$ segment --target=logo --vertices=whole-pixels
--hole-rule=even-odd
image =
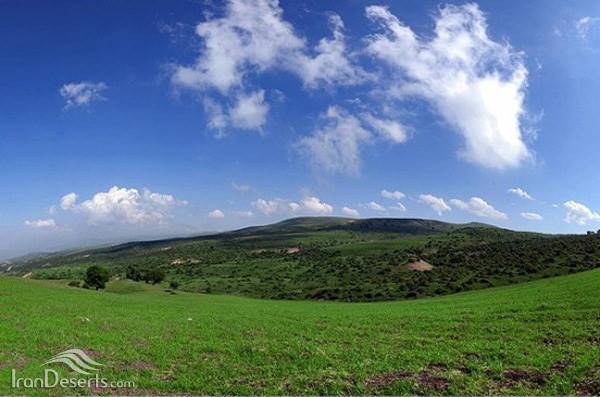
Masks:
[[[40,377],[18,377],[16,369],[12,369],[11,373],[12,387],[16,389],[47,388],[61,387],[66,388],[71,388],[76,387],[93,389],[112,388],[136,388],[135,382],[123,380],[110,380],[100,376],[100,369],[105,366],[90,357],[83,350],[74,348],[62,352],[52,357],[39,366],[44,367],[54,364],[64,364],[72,371],[78,374],[78,377],[62,377],[57,370],[46,367]]]
[[[70,367],[73,370],[83,375],[92,375],[92,371],[99,371],[100,368],[95,368],[104,366],[90,358],[83,350],[77,349],[70,349],[56,355],[49,360],[45,362],[42,366],[48,365],[54,363],[63,363]]]

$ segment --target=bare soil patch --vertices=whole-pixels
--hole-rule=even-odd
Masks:
[[[422,272],[425,271],[429,271],[433,270],[434,266],[427,262],[423,260],[419,260],[414,262],[413,262],[406,265],[409,269]]]

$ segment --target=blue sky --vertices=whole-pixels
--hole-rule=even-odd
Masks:
[[[442,3],[434,1],[366,2],[233,0],[229,2],[164,1],[158,2],[47,2],[31,7],[23,2],[3,2],[0,17],[0,171],[0,257],[73,246],[229,229],[302,215],[423,217],[455,222],[482,221],[513,229],[575,234],[600,228],[600,175],[597,171],[600,76],[600,4],[596,1],[561,1]]]

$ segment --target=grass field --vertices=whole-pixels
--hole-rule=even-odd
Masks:
[[[104,393],[209,394],[402,394],[479,395],[484,394],[525,395],[599,394],[600,390],[600,269],[591,271],[515,285],[440,297],[398,302],[356,303],[257,300],[230,296],[187,294],[169,295],[162,290],[139,283],[115,282],[102,292],[67,287],[59,282],[0,277],[0,394],[50,395]],[[77,389],[17,390],[10,388],[11,370],[15,368],[20,377],[39,377],[43,368],[39,366],[52,356],[69,348],[81,348],[104,366],[100,373],[108,379],[135,381],[135,389]],[[74,376],[65,365],[55,364],[51,367],[66,376]]]

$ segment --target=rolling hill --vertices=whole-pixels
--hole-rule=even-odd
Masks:
[[[291,219],[271,225],[252,227],[230,232],[185,238],[130,243],[90,250],[67,251],[14,262],[9,273],[41,279],[81,280],[87,267],[97,265],[109,268],[114,278],[125,278],[128,272],[141,274],[155,268],[166,275],[166,282],[176,282],[183,291],[240,295],[260,298],[359,301],[376,301],[425,297],[503,285],[593,269],[600,266],[600,236],[559,236],[517,232],[477,223],[455,224],[419,219],[355,219],[327,217]]]

